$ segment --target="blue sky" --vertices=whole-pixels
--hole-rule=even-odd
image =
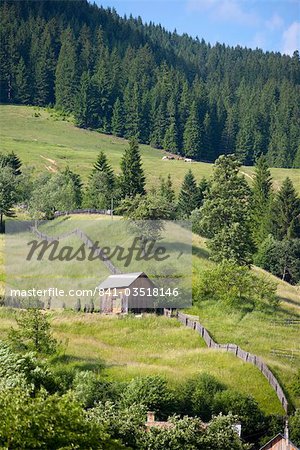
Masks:
[[[186,33],[193,36],[198,36],[213,44],[218,41],[232,46],[239,45],[254,48],[258,47],[270,51],[278,51],[292,55],[293,51],[300,48],[300,0],[150,0],[95,0],[100,5],[114,7],[121,16],[132,13],[134,17],[141,16],[143,21],[159,23],[172,32],[175,28],[179,34]]]

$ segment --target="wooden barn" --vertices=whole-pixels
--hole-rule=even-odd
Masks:
[[[101,312],[108,314],[118,314],[131,312],[136,313],[144,312],[153,308],[155,299],[153,295],[153,289],[155,286],[145,273],[141,272],[129,273],[111,275],[99,285],[100,303]]]
[[[289,439],[280,433],[279,433],[262,447],[261,446],[260,450],[299,450]]]

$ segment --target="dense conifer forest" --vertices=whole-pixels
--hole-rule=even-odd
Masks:
[[[298,51],[291,56],[239,47],[232,48],[219,43],[213,46],[199,38],[194,39],[185,34],[181,36],[152,23],[144,24],[141,18],[120,17],[114,9],[105,9],[81,0],[65,2],[67,1],[1,1],[0,61],[1,69],[1,102],[53,106],[65,113],[74,114],[77,126],[125,137],[135,137],[141,142],[198,160],[213,161],[221,154],[235,152],[245,164],[253,164],[259,155],[266,154],[269,166],[277,167],[300,167],[300,63]]]

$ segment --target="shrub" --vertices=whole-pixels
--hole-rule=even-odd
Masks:
[[[47,316],[37,309],[30,309],[28,310],[19,312],[16,318],[18,329],[12,328],[9,334],[9,339],[12,345],[15,349],[29,351],[27,350],[32,350],[38,353],[47,354],[55,353],[57,346],[57,341],[52,337],[49,320]]]
[[[289,422],[290,426],[290,436],[291,440],[295,445],[300,446],[300,409],[297,409],[293,415],[293,417],[292,415]]]
[[[45,362],[38,360],[33,353],[26,353],[22,355],[13,352],[9,346],[1,342],[0,343],[0,388],[11,387],[18,387],[31,392],[37,392],[41,387],[45,388],[48,392],[54,392],[57,388],[57,384],[54,376],[47,367]]]
[[[251,396],[243,395],[241,393],[230,390],[225,390],[216,394],[214,400],[214,412],[218,414],[219,413],[227,414],[231,413],[237,416],[242,425],[242,434],[246,439],[252,441],[251,436],[259,437],[259,433],[263,431],[265,423],[265,418],[259,407],[257,402]]]
[[[77,372],[75,376],[73,381],[72,388],[74,392],[75,398],[86,408],[91,408],[96,403],[100,402],[104,402],[108,400],[112,400],[116,397],[116,393],[114,388],[114,384],[101,380],[97,374],[93,372],[89,371],[84,371],[80,372]]]
[[[175,410],[176,406],[174,394],[168,387],[165,379],[159,376],[148,376],[146,377],[139,377],[134,379],[129,383],[122,396],[121,402],[125,406],[129,406],[132,404],[140,404],[145,406],[148,410],[155,411],[160,417],[165,418]]]
[[[225,386],[214,377],[206,373],[204,373],[186,381],[184,385],[182,386],[180,394],[181,406],[182,413],[188,415],[201,417],[202,420],[209,421],[212,417],[214,397],[216,393],[225,389]]]
[[[138,442],[140,433],[145,433],[144,425],[146,418],[147,409],[143,406],[138,404],[133,404],[129,406],[126,406],[108,401],[104,403],[100,403],[95,407],[89,410],[88,413],[90,420],[94,421],[106,429],[113,438],[121,440],[125,445],[131,446],[129,448],[140,449]]]
[[[221,302],[225,305],[241,309],[252,310],[256,307],[258,308],[269,307],[277,307],[279,299],[276,295],[276,285],[269,280],[256,275],[248,268],[243,266],[238,266],[231,263],[223,263],[212,269],[205,271],[198,281],[195,290],[195,295],[196,301],[201,301],[201,299],[214,299]]]
[[[105,429],[98,424],[89,420],[88,419],[85,412],[70,393],[60,396],[56,394],[49,396],[42,392],[33,398],[21,389],[5,389],[0,392],[0,444],[1,448],[19,449],[49,449],[53,450],[65,448],[98,449],[116,449],[121,447],[111,441],[108,434]]]

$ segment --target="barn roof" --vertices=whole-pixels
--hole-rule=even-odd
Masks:
[[[117,288],[128,287],[138,278],[141,276],[148,278],[146,274],[142,272],[133,272],[135,273],[131,273],[119,274],[111,275],[99,285],[99,289]]]
[[[281,440],[285,440],[285,438],[283,434],[279,433],[275,436],[269,441],[260,448],[260,450],[264,450],[265,449],[271,444],[277,440],[279,437]],[[288,441],[289,445],[290,446],[294,449],[299,449],[290,441]]]

